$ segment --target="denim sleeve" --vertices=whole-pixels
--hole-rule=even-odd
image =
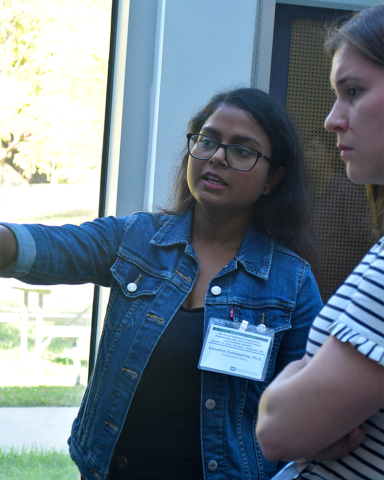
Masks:
[[[292,329],[285,331],[279,350],[276,363],[275,375],[282,371],[286,365],[304,356],[306,349],[306,345],[309,331],[315,318],[323,306],[323,304],[317,284],[309,265],[305,264],[303,274],[298,284],[298,291],[295,310],[292,314],[291,321]]]
[[[18,243],[18,254],[16,262],[1,270],[0,277],[17,278],[26,283],[37,285],[74,284],[93,283],[104,286],[111,286],[111,276],[110,269],[116,259],[117,251],[122,239],[127,218],[106,217],[85,223],[78,226],[73,225],[53,226],[48,226],[36,224],[3,224],[12,230]]]

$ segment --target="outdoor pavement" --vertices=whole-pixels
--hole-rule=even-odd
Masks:
[[[0,447],[20,447],[25,446],[29,448],[33,446],[41,447],[49,449],[63,450],[67,451],[68,447],[66,442],[70,434],[72,423],[78,411],[78,407],[31,407],[27,408],[11,407],[0,407]]]

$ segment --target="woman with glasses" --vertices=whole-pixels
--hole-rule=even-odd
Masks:
[[[122,218],[103,218],[77,226],[0,225],[1,274],[34,284],[79,283],[91,282],[112,288],[95,367],[69,439],[70,453],[86,480],[155,479],[269,479],[277,470],[277,464],[264,459],[255,435],[258,402],[262,391],[287,364],[303,355],[309,327],[322,305],[317,285],[305,257],[311,249],[306,229],[308,199],[298,140],[290,120],[267,94],[255,89],[245,88],[218,94],[190,120],[186,147],[175,180],[170,208],[157,214],[141,212]],[[275,335],[263,382],[197,368],[210,318],[239,326],[243,322],[274,331]]]
[[[309,336],[306,357],[289,365],[266,390],[261,399],[257,432],[264,454],[271,460],[298,460],[297,464],[289,465],[281,478],[324,479],[359,479],[380,480],[384,479],[384,374],[384,236],[371,249],[327,303],[315,320]],[[355,184],[367,184],[368,197],[372,203],[374,226],[379,237],[384,234],[384,32],[384,5],[378,5],[360,13],[331,35],[325,46],[333,58],[330,83],[336,95],[335,103],[325,122],[325,128],[337,134],[337,145],[344,161],[349,179]],[[361,445],[349,455],[340,455],[340,460],[307,462],[302,459],[312,459],[315,452],[326,449],[350,431],[360,439]]]

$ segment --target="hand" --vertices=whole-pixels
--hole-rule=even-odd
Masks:
[[[334,460],[342,458],[346,456],[351,452],[357,448],[365,439],[365,433],[363,429],[359,427],[357,427],[348,434],[326,448],[318,452],[313,458],[309,459],[301,459],[297,462],[302,463],[306,463],[310,461],[317,460],[321,461],[324,460]]]

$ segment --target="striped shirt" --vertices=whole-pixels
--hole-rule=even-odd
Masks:
[[[311,329],[307,344],[307,356],[309,360],[324,343],[330,334],[344,342],[348,342],[364,355],[384,366],[384,236],[372,248],[352,273],[328,301],[315,320]],[[361,425],[366,433],[366,440],[354,451],[344,458],[335,461],[311,462],[298,478],[316,480],[322,479],[331,480],[345,479],[350,480],[384,480],[384,408]]]

